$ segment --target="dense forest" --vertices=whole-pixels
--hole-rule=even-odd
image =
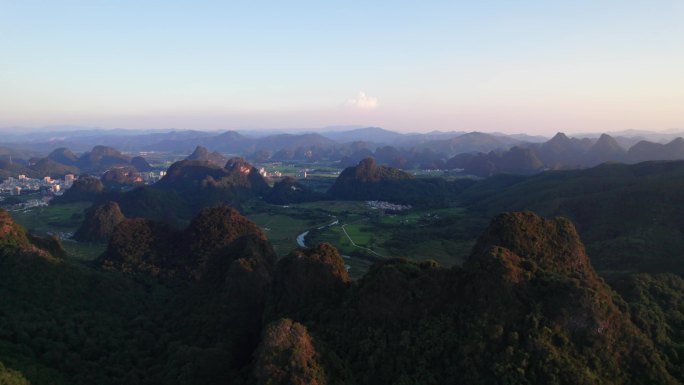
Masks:
[[[684,381],[681,340],[684,280],[674,274],[630,275],[608,284],[595,273],[573,224],[566,219],[544,219],[529,212],[497,215],[483,232],[463,267],[443,268],[436,263],[393,259],[378,262],[362,280],[350,281],[338,250],[326,244],[298,250],[277,261],[262,231],[235,211],[225,206],[204,210],[181,232],[151,220],[127,219],[116,225],[107,250],[92,266],[67,259],[58,241],[30,236],[1,211],[0,304],[0,355],[8,381],[22,384],[23,377],[35,384],[175,384],[261,384],[274,383],[325,384],[429,383],[676,384]]]
[[[311,189],[302,181],[287,177],[271,187],[253,166],[239,157],[224,161],[199,147],[193,160],[174,162],[166,176],[154,185],[122,191],[112,186],[119,176],[79,178],[53,205],[92,202],[74,236],[78,241],[107,243],[103,253],[95,260],[84,261],[71,258],[57,238],[34,236],[15,223],[8,213],[0,210],[0,330],[0,378],[4,383],[63,384],[328,384],[475,384],[678,384],[683,382],[684,286],[681,247],[684,161],[647,162],[631,165],[608,163],[590,169],[549,171],[533,175],[500,174],[481,180],[418,177],[367,158],[341,172],[325,193]],[[364,276],[352,280],[344,258],[334,246],[324,243],[277,256],[266,232],[239,213],[243,206],[328,201],[377,200],[412,205],[429,213],[427,219],[405,227],[384,223],[380,212],[365,218],[378,229],[391,228],[382,246],[400,256],[414,244],[429,241],[455,241],[473,248],[468,254],[451,256],[458,263],[443,266],[432,260],[379,257]],[[456,208],[458,215],[429,214],[430,209]],[[409,214],[396,214],[399,223]]]

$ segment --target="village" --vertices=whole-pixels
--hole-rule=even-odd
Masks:
[[[36,192],[40,191],[49,194],[58,195],[64,190],[70,188],[76,178],[74,174],[66,174],[64,179],[54,179],[49,176],[46,176],[41,179],[30,178],[25,175],[18,175],[18,178],[9,177],[0,183],[0,195],[5,195],[18,196],[30,191],[32,192]]]
[[[399,211],[411,209],[413,207],[410,205],[406,205],[396,204],[384,201],[367,201],[366,203],[370,209],[375,209],[395,211]]]

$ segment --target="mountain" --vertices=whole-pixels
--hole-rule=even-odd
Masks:
[[[540,145],[536,151],[539,158],[546,166],[552,169],[563,168],[576,168],[582,161],[581,155],[588,149],[583,142],[577,139],[568,137],[563,133],[558,132],[552,139]]]
[[[378,165],[372,157],[362,160],[356,167],[349,167],[342,171],[326,194],[331,198],[338,200],[379,200],[393,203],[434,207],[446,205],[456,197],[458,193],[473,183],[471,179],[459,179],[448,182],[441,178],[416,178],[412,175],[396,168]]]
[[[260,195],[270,192],[270,188],[259,171],[244,159],[239,157],[233,157],[227,161],[224,168],[228,171],[228,177],[231,182],[237,188],[249,190],[248,194],[253,195]]]
[[[350,284],[350,279],[346,269],[344,261],[338,250],[328,244],[321,244],[312,248],[294,251],[287,256],[279,260],[273,278],[272,294],[266,314],[267,318],[277,319],[284,316],[295,317],[299,319],[318,308],[336,306]]]
[[[215,151],[210,153],[206,147],[201,146],[197,146],[192,154],[185,159],[190,160],[207,161],[215,165],[224,166],[228,159],[219,153]]]
[[[77,161],[76,164],[80,169],[90,171],[103,171],[114,165],[125,165],[130,164],[130,158],[124,155],[119,151],[111,147],[100,145],[96,145],[92,150],[81,155]]]
[[[312,345],[326,348],[313,351],[304,343],[299,344],[308,354],[293,348],[292,340],[284,339],[273,348],[285,355],[276,362],[309,362],[331,381],[356,384],[415,383],[493,384],[506,382],[511,384],[548,383],[567,384],[590,383],[636,384],[643,383],[676,384],[681,379],[678,356],[664,353],[676,345],[671,333],[663,334],[663,350],[656,349],[646,329],[636,325],[623,301],[594,271],[572,224],[564,219],[544,219],[530,213],[507,213],[494,218],[479,240],[463,268],[445,269],[430,261],[418,262],[396,259],[379,262],[360,280],[333,296],[327,296],[334,304],[314,308],[305,301],[279,314],[276,325],[308,325],[306,335],[302,329],[298,334],[312,336]],[[299,298],[298,291],[280,290],[274,285],[279,297]],[[275,363],[271,370],[281,368]]]
[[[64,192],[62,196],[55,197],[52,201],[53,204],[68,203],[83,201],[94,201],[104,192],[104,187],[99,178],[92,176],[84,175],[75,180],[72,186]]]
[[[319,148],[334,147],[336,142],[322,135],[315,133],[311,133],[307,134],[302,134],[298,135],[288,134],[271,135],[263,138],[257,142],[256,147],[257,150],[269,150],[274,151],[284,149],[290,149],[295,150],[301,148]]]
[[[65,252],[57,238],[53,237],[40,237],[30,234],[22,227],[15,223],[10,214],[5,209],[0,209],[0,259],[7,258],[25,258],[28,260],[32,258],[39,258],[50,263],[59,263],[64,256]]]
[[[582,139],[570,138],[562,133],[557,133],[553,138],[541,144],[531,143],[514,146],[504,151],[474,154],[468,153],[458,154],[447,160],[445,167],[451,169],[458,168],[469,174],[485,177],[498,173],[515,173],[520,174],[533,173],[548,169],[558,170],[563,169],[576,169],[586,167],[592,167],[605,162],[622,162],[633,163],[650,160],[667,160],[684,159],[684,139],[676,139],[667,144],[639,141],[627,151],[619,144],[617,139],[605,134],[600,137],[594,142],[587,138]]]
[[[543,165],[536,155],[531,149],[523,148],[515,146],[502,154],[501,159],[498,163],[497,167],[501,172],[516,173],[533,173],[542,169]]]
[[[160,223],[144,219],[125,219],[116,226],[110,238],[107,250],[99,261],[105,268],[127,272],[145,272],[158,276],[197,280],[215,279],[222,280],[229,274],[233,264],[246,262],[258,264],[255,266],[269,272],[275,261],[275,254],[262,231],[236,211],[226,206],[202,210],[182,232],[175,231]],[[245,261],[251,258],[255,261]]]
[[[143,181],[140,175],[134,167],[119,166],[113,167],[104,172],[104,173],[100,178],[104,187],[108,189],[119,189],[129,187],[138,184],[142,184]]]
[[[39,152],[32,150],[22,149],[12,145],[6,146],[0,146],[0,161],[15,164],[28,165],[28,159],[39,156]]]
[[[656,158],[661,158],[667,156],[665,153],[663,144],[646,141],[640,141],[633,146],[629,148],[627,154],[627,158],[630,162],[635,163],[651,160],[664,160],[662,159],[653,159]]]
[[[0,178],[4,180],[5,178],[12,177],[16,177],[22,174],[31,176],[35,176],[32,170],[27,167],[27,166],[13,161],[11,162],[7,160],[0,160]]]
[[[626,152],[618,143],[614,138],[606,134],[602,134],[597,141],[583,156],[583,164],[587,166],[592,166],[609,161],[620,162],[624,161],[626,156]]]
[[[71,166],[75,166],[78,160],[78,158],[71,150],[67,148],[62,147],[54,150],[46,157],[55,162],[60,163],[64,165]]]
[[[430,141],[416,145],[416,149],[429,149],[438,153],[442,153],[451,156],[461,153],[476,152],[487,152],[495,150],[506,150],[513,146],[522,143],[519,141],[510,137],[500,136],[496,136],[479,132],[471,132],[446,140]]]
[[[41,178],[45,176],[49,176],[53,178],[63,178],[67,174],[78,174],[80,170],[74,166],[68,166],[57,162],[49,158],[42,158],[32,164],[28,167],[33,171],[31,174]]]
[[[319,360],[319,353],[317,353],[315,345],[305,326],[289,319],[281,319],[268,325],[264,331],[261,343],[256,354],[256,360],[253,371],[256,383],[261,385],[274,384],[310,384],[323,385],[327,384],[325,372]]]
[[[634,138],[638,140],[636,141],[643,140],[661,143],[666,143],[675,139],[683,134],[684,134],[684,130],[680,129],[672,129],[659,131],[655,131],[632,129],[608,132],[606,133],[616,138],[620,137],[625,138]],[[578,133],[573,135],[576,137],[598,138],[602,133]]]
[[[174,223],[187,221],[204,208],[224,204],[239,207],[244,200],[269,194],[271,189],[256,168],[241,158],[231,158],[223,168],[207,161],[183,160],[172,164],[163,178],[153,185],[140,187],[124,192],[111,191],[98,197],[98,202],[114,201],[118,203],[125,216],[129,218],[145,218]]]
[[[322,135],[339,143],[358,141],[360,140],[372,142],[389,144],[394,143],[402,139],[405,135],[377,127],[368,127],[364,128],[360,128],[346,131],[326,132]]]
[[[246,154],[254,152],[255,138],[247,137],[235,131],[227,131],[217,135],[216,133],[201,133],[201,135],[190,135],[166,137],[148,146],[150,150],[159,151],[164,151],[186,153],[192,152],[198,145],[207,148],[213,151],[218,151],[222,153],[241,154]]]
[[[20,384],[21,374],[33,384],[68,385],[144,383],[187,385],[235,383],[247,375],[241,374],[251,361],[260,339],[265,298],[270,286],[270,262],[266,259],[268,247],[263,240],[253,239],[251,230],[240,227],[241,219],[229,217],[226,227],[208,217],[208,227],[218,226],[219,233],[245,235],[232,241],[225,235],[205,240],[230,241],[221,245],[219,262],[207,267],[211,273],[198,279],[186,276],[159,280],[142,273],[126,273],[99,270],[72,258],[60,259],[45,247],[34,246],[21,228],[15,225],[4,211],[0,211],[0,298],[0,323],[4,332],[0,334],[1,357],[0,383]],[[146,233],[132,234],[134,242],[129,244],[129,251],[145,240]],[[185,255],[175,261],[194,263],[196,258]],[[210,229],[202,226],[198,231]]]
[[[126,220],[117,203],[113,202],[106,202],[106,203],[93,206],[86,210],[84,222],[74,234],[73,238],[81,242],[107,242],[109,238],[118,224]]]
[[[152,171],[152,167],[143,156],[137,156],[132,158],[130,163],[137,171],[142,172],[147,172]]]
[[[462,267],[444,268],[433,261],[379,260],[360,280],[350,280],[338,251],[326,244],[296,251],[276,262],[275,254],[259,228],[227,206],[202,210],[184,230],[176,230],[154,221],[130,218],[118,224],[98,267],[54,255],[60,244],[55,239],[35,240],[0,209],[0,319],[2,323],[0,380],[8,364],[13,382],[23,377],[35,384],[68,385],[142,383],[179,385],[288,383],[335,384],[449,383],[458,384],[653,384],[676,385],[684,381],[681,347],[684,280],[677,276],[640,274],[621,278],[611,286],[599,278],[571,221],[561,218],[546,219],[525,211],[495,215],[480,237]]]
[[[574,221],[586,243],[594,266],[606,274],[622,274],[632,271],[684,273],[680,250],[684,246],[682,242],[684,197],[679,193],[684,187],[684,161],[646,162],[633,165],[607,163],[589,169],[546,172],[529,177],[499,175],[480,181],[463,192],[459,197],[461,204],[468,206],[472,212],[478,212],[488,217],[507,210],[531,210],[544,216],[564,216]]]
[[[258,152],[268,152],[272,153],[285,150],[299,153],[300,159],[306,159],[306,152],[334,148],[336,142],[319,134],[314,133],[298,134],[278,134],[255,138],[245,136],[235,131],[228,131],[218,135],[214,135],[198,138],[175,140],[165,140],[151,146],[151,149],[158,151],[189,152],[199,146],[205,147],[209,151],[246,156]]]
[[[462,169],[467,174],[483,177],[487,177],[498,173],[531,174],[539,172],[543,169],[543,164],[538,158],[533,149],[514,146],[511,149],[500,154],[493,152],[486,154],[480,153],[475,155],[467,153],[457,155],[449,159],[446,163],[444,167],[451,169],[458,168]]]
[[[274,204],[281,205],[314,201],[321,200],[325,195],[318,193],[305,186],[294,178],[292,177],[286,177],[275,183],[272,189],[268,195],[264,197],[264,201]]]
[[[415,178],[410,174],[398,169],[378,165],[373,158],[367,158],[360,161],[357,166],[347,168],[342,171],[328,192],[328,194],[338,199],[365,199],[379,192],[376,188],[381,187],[380,183],[386,184],[395,181],[409,180]]]
[[[646,141],[641,141],[630,147],[627,153],[627,160],[632,163],[636,163],[651,160],[679,160],[684,159],[684,139],[679,137],[666,144],[657,143]]]

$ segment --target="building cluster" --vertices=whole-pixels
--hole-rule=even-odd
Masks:
[[[9,177],[0,183],[0,194],[17,196],[29,191],[39,191],[51,194],[57,194],[71,186],[75,180],[75,176],[72,174],[67,174],[64,179],[54,179],[48,176],[41,179],[30,178],[25,175],[18,175],[18,178]]]
[[[165,176],[167,172],[165,171],[151,171],[149,172],[140,172],[139,174],[142,179],[143,184],[153,184],[155,183]]]
[[[278,171],[269,172],[263,167],[262,166],[259,170],[259,172],[261,176],[266,178],[271,177],[281,177],[283,176],[282,172]]]
[[[367,201],[366,203],[370,209],[375,209],[397,211],[412,209],[412,205],[407,205],[395,204],[383,201]]]

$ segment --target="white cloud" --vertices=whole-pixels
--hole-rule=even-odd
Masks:
[[[358,92],[355,98],[347,99],[347,105],[360,109],[365,110],[371,110],[377,108],[378,104],[378,99],[374,97],[369,96],[364,92]]]

